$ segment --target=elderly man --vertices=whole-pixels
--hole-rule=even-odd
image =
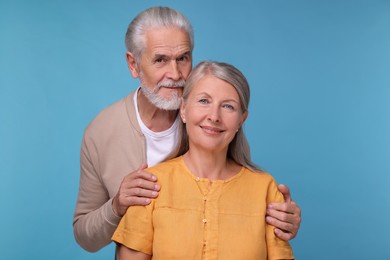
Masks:
[[[109,244],[112,236],[121,218],[125,213],[128,207],[136,205],[148,205],[153,198],[157,197],[160,188],[155,182],[157,177],[144,171],[148,166],[152,166],[164,160],[174,148],[178,139],[178,116],[183,86],[192,68],[192,55],[194,40],[192,27],[187,18],[175,10],[164,7],[154,7],[146,10],[138,15],[129,25],[125,40],[127,48],[126,58],[131,75],[140,80],[140,87],[121,100],[103,110],[86,128],[82,142],[80,159],[81,169],[79,193],[73,221],[75,238],[82,248],[94,252]],[[286,202],[272,204],[267,211],[267,222],[275,226],[275,234],[280,238],[286,240],[294,238],[298,231],[301,220],[299,207],[292,201],[287,187],[282,185],[279,188],[284,195]]]

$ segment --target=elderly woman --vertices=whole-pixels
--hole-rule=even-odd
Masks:
[[[272,176],[259,169],[250,159],[250,150],[242,126],[248,115],[248,108],[250,93],[247,81],[240,71],[228,64],[215,62],[202,62],[193,70],[184,87],[180,114],[183,123],[181,139],[178,147],[169,160],[147,170],[156,175],[162,188],[158,197],[150,205],[130,207],[119,225],[112,238],[120,247],[119,253],[120,259],[185,259],[293,259],[292,249],[288,243],[274,236],[273,227],[265,224],[266,205],[272,202],[280,202],[284,200]]]

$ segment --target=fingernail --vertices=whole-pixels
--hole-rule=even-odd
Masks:
[[[155,190],[159,190],[160,188],[160,187],[157,183],[154,188]]]
[[[152,196],[156,196],[158,193],[155,191],[153,191],[152,194]]]

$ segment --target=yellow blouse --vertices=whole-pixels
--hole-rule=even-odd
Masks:
[[[195,177],[187,168],[181,156],[172,160],[157,165],[147,170],[157,176],[161,189],[159,196],[150,205],[130,207],[121,221],[112,238],[116,242],[138,251],[153,255],[153,259],[281,259],[294,259],[290,245],[286,242],[277,238],[274,234],[272,226],[265,224],[266,205],[271,202],[283,202],[283,196],[278,190],[275,182],[270,174],[253,172],[243,166],[239,173],[227,180],[212,181]]]

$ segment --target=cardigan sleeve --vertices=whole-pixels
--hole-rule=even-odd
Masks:
[[[78,197],[73,221],[74,233],[75,238],[79,245],[86,250],[92,252],[97,251],[107,245],[111,242],[111,237],[121,219],[113,213],[112,206],[112,201],[109,197],[107,190],[103,184],[99,172],[99,166],[97,150],[92,139],[85,133],[82,142],[80,156],[80,181]]]

